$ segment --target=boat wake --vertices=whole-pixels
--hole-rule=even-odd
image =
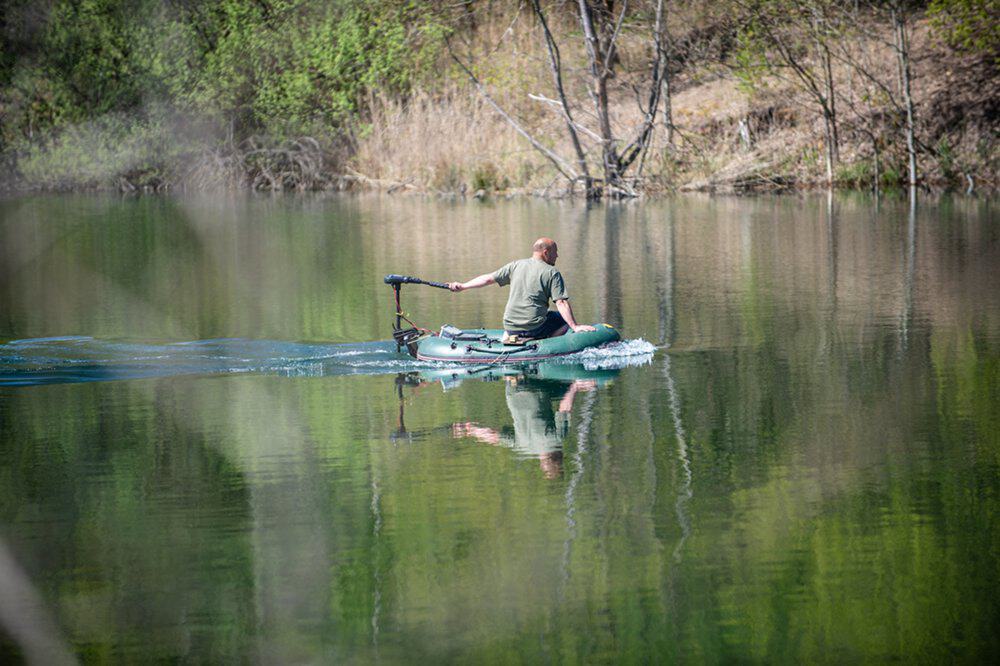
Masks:
[[[392,341],[332,344],[242,339],[218,339],[183,342],[146,343],[71,336],[17,340],[0,344],[0,387],[138,379],[186,375],[263,374],[296,377],[388,374],[451,366],[446,363],[420,361],[397,351]],[[654,347],[642,340],[631,340],[587,350],[562,358],[559,362],[580,363],[589,369],[619,368],[650,363]]]
[[[656,347],[642,338],[629,340],[627,339],[593,348],[588,348],[563,357],[559,357],[558,362],[563,363],[580,363],[588,370],[608,370],[647,365],[652,363]]]
[[[0,345],[0,386],[13,386],[136,379],[198,374],[212,375],[252,373],[291,376],[316,376],[393,373],[429,366],[404,354],[397,354],[393,343],[388,341],[349,344],[307,343],[242,339],[219,339],[155,344],[104,340],[87,337],[21,339]]]

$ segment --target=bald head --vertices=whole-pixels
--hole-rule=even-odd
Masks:
[[[558,250],[556,242],[552,238],[542,237],[535,241],[532,247],[534,257],[540,259],[550,265],[555,265],[558,254]]]
[[[535,241],[532,247],[533,252],[539,253],[556,246],[556,243],[553,239],[545,237],[541,237]]]

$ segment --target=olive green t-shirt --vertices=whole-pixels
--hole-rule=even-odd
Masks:
[[[553,411],[552,401],[561,399],[569,389],[569,385],[559,385],[554,382],[534,382],[530,381],[522,383],[507,382],[505,390],[507,405],[513,419],[513,437],[502,436],[501,441],[524,457],[537,458],[561,449],[570,425],[570,412]]]
[[[504,329],[510,331],[529,331],[539,326],[544,322],[548,308],[549,300],[555,301],[569,298],[560,272],[540,259],[532,257],[511,262],[495,271],[492,276],[499,286],[510,285],[510,293],[503,317]]]

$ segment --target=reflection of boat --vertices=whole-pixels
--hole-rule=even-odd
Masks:
[[[605,385],[618,375],[619,369],[588,369],[581,363],[564,363],[551,361],[511,366],[492,365],[477,367],[428,368],[398,375],[396,381],[400,402],[398,427],[390,437],[395,441],[405,440],[411,442],[432,432],[448,432],[451,437],[511,449],[517,457],[537,460],[545,477],[551,479],[562,474],[563,442],[569,431],[575,396],[580,392],[591,392]],[[469,417],[444,426],[416,431],[407,430],[404,421],[403,386],[416,388],[440,381],[445,391],[467,380],[475,380],[501,383],[505,402],[511,417],[510,424],[485,423]]]
[[[589,369],[581,363],[569,363],[549,361],[531,363],[520,365],[483,365],[473,368],[452,367],[423,369],[418,372],[409,373],[415,382],[426,381],[439,381],[447,388],[467,379],[477,379],[483,381],[493,381],[506,377],[517,377],[528,379],[548,380],[555,382],[568,383],[579,380],[594,380],[598,386],[603,385],[619,374],[620,369]]]
[[[463,330],[443,328],[441,333],[423,338],[416,343],[415,356],[422,360],[476,363],[517,363],[562,356],[620,340],[619,332],[608,324],[598,324],[595,331],[569,333],[556,337],[528,341],[524,344],[506,345],[501,342],[503,330],[483,329],[473,329]]]

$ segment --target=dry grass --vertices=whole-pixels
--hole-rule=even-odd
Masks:
[[[545,171],[541,157],[480,97],[470,90],[459,90],[450,95],[439,97],[420,92],[404,103],[383,99],[375,102],[370,127],[360,139],[357,153],[352,160],[354,169],[368,178],[389,183],[408,183],[420,189],[452,192],[473,189],[501,189],[538,186]]]
[[[686,70],[676,78],[673,105],[676,134],[669,146],[662,126],[657,127],[643,166],[643,185],[647,192],[676,188],[735,188],[824,182],[822,121],[815,103],[790,82],[773,76],[750,93],[741,90],[733,79],[706,68]],[[404,103],[380,98],[372,103],[370,127],[362,134],[350,165],[372,183],[385,187],[405,186],[428,191],[529,190],[565,185],[554,168],[497,114],[450,63],[442,62],[443,78]],[[556,97],[539,31],[529,15],[513,21],[511,14],[496,14],[480,26],[473,43],[456,47],[494,96],[531,133],[570,162],[575,161],[562,118],[553,107],[528,96]],[[892,108],[842,62],[835,69],[841,131],[841,170],[866,167],[873,157],[870,139],[860,128],[875,129],[882,143],[883,170],[897,168],[905,161],[905,146]],[[647,35],[624,33],[619,74],[612,82],[611,116],[616,135],[629,142],[644,117],[636,98],[645,96],[649,49]],[[955,172],[976,171],[984,181],[996,178],[995,132],[939,132],[949,164],[931,150],[921,155],[920,170],[930,178],[955,176]],[[921,22],[913,32],[915,91],[918,113],[940,106],[949,87],[949,68],[942,66],[942,47],[928,36],[928,26]],[[582,47],[574,24],[554,26],[561,45],[566,86],[577,121],[596,130]],[[853,55],[867,63],[881,80],[894,85],[895,59],[889,46],[878,38],[857,44]],[[582,135],[592,175],[600,174],[598,142]],[[739,132],[741,121],[749,125],[752,145],[744,145]],[[920,119],[929,137],[934,117]]]

